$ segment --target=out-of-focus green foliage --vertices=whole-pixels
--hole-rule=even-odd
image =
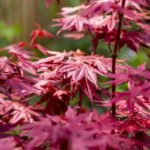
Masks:
[[[11,43],[21,31],[21,28],[20,27],[16,25],[10,26],[6,25],[6,23],[2,21],[0,21],[0,47],[6,46],[7,45]]]
[[[136,52],[134,52],[129,49],[125,47],[125,48],[120,51],[119,58],[121,59],[125,59],[123,60],[127,61],[128,64],[134,67],[140,66],[139,65],[144,63],[148,63],[149,59],[146,52],[145,53],[145,48],[140,48],[142,49]]]

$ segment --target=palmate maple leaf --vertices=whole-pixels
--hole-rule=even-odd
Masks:
[[[146,7],[148,7],[148,3],[147,1],[143,1],[139,0],[140,1],[131,0],[127,0],[125,4],[125,7],[123,8],[121,8],[121,2],[123,1],[119,0],[117,2],[114,0],[94,0],[92,1],[88,4],[88,6],[86,10],[85,8],[85,13],[87,16],[91,15],[95,16],[97,14],[104,14],[108,15],[106,14],[111,13],[113,14],[114,12],[117,13],[115,12],[123,13],[124,17],[133,20],[131,21],[140,19],[140,17],[142,14],[144,18],[145,17],[143,11],[144,13],[143,9],[144,10],[143,6]],[[141,19],[143,19],[142,17]]]
[[[149,41],[148,36],[145,36],[143,31],[140,32],[136,31],[130,31],[122,30],[121,36],[120,43],[119,47],[122,48],[125,44],[132,50],[136,52],[138,51],[141,45],[144,46],[149,46]],[[109,44],[113,44],[115,40],[116,32],[116,30],[112,30],[114,31],[108,33],[105,37],[105,42]]]
[[[57,74],[62,76],[64,79],[68,79],[73,87],[78,86],[76,87],[81,87],[86,95],[87,95],[92,102],[93,102],[93,99],[99,99],[95,91],[99,89],[97,82],[97,76],[99,75],[103,76],[107,76],[107,74],[110,70],[111,72],[111,59],[109,58],[105,58],[102,56],[78,56],[76,57],[69,57],[69,60],[66,61],[61,64],[59,68],[58,66]],[[119,70],[120,72],[124,70],[126,67],[120,64],[119,64],[116,66],[117,70],[116,68],[117,72]]]
[[[33,122],[37,120],[38,120],[38,119],[40,116],[40,114],[35,111],[34,112],[34,107],[30,106],[26,106],[22,104],[17,103],[13,103],[12,106],[11,110],[12,109],[13,110],[12,113],[9,114],[12,116],[9,122],[12,124],[13,124],[17,123],[21,121],[22,122]]]
[[[57,73],[58,71],[57,70],[61,67],[64,62],[70,59],[70,57],[78,56],[82,56],[84,53],[82,51],[78,50],[76,52],[70,51],[72,52],[65,52],[67,51],[62,52],[48,51],[48,54],[51,55],[47,57],[39,60],[33,63],[37,68],[37,72],[40,72],[40,76],[39,74],[40,80],[38,82],[41,80],[47,80],[47,81],[49,80],[54,83],[55,82],[56,82],[62,78],[62,73]]]
[[[0,49],[0,50],[4,50],[8,51],[8,53],[16,57],[19,56],[21,56],[27,59],[31,58],[32,53],[28,51],[27,51],[23,48],[27,46],[27,43],[25,42],[18,42],[20,43],[13,44],[6,47]]]
[[[130,115],[130,117],[123,122],[122,123],[119,128],[123,131],[121,132],[126,132],[132,134],[133,137],[135,133],[140,131],[142,132],[146,132],[144,133],[148,132],[149,126],[150,128],[150,122],[148,125],[148,120],[144,119],[146,118],[141,118],[137,115],[136,114],[134,115]]]
[[[81,150],[79,149],[86,150],[94,150],[92,149],[105,150],[110,148],[113,149],[117,149],[119,150],[125,147],[127,147],[130,149],[133,143],[128,141],[127,139],[124,139],[120,137],[116,134],[111,134],[111,129],[115,128],[116,121],[115,123],[112,118],[107,114],[101,116],[99,115],[95,112],[88,112],[77,115],[75,111],[70,108],[69,108],[65,115],[66,116],[47,116],[46,118],[42,118],[39,122],[31,124],[28,124],[22,127],[23,132],[22,132],[21,136],[28,136],[30,140],[27,142],[26,146],[29,150],[34,148],[38,148],[46,142],[48,147],[52,149],[57,147],[59,149],[66,148],[64,149]],[[44,138],[40,139],[41,135]],[[116,139],[115,141],[112,139]],[[121,148],[120,146],[121,143]]]
[[[130,99],[123,99],[117,103],[117,108],[118,106],[117,113],[118,115],[123,116],[133,115],[136,114],[136,116],[140,117],[142,119],[146,119],[150,118],[150,112],[149,114],[150,106],[150,100],[149,98],[145,98],[141,95],[134,98]],[[150,125],[150,122],[149,123]]]
[[[59,33],[66,30],[71,31],[69,30],[73,31],[75,30],[79,32],[84,31],[97,31],[98,29],[102,30],[103,28],[107,28],[108,31],[111,31],[115,26],[117,22],[116,14],[115,13],[111,16],[112,15],[107,15],[105,16],[97,14],[98,15],[92,15],[92,13],[89,13],[95,9],[97,9],[97,5],[94,9],[94,5],[93,4],[89,5],[91,4],[87,5],[81,5],[74,7],[68,7],[62,8],[62,12],[60,13],[62,16],[62,18],[60,19],[55,19],[53,20],[57,22],[56,26],[61,26],[61,29],[57,32]],[[103,13],[103,9],[107,9],[109,3],[110,4],[114,4],[108,1],[102,4],[100,3],[102,6],[103,4],[102,8],[98,9],[101,10]],[[87,12],[87,16],[86,14]]]
[[[111,77],[109,78],[113,78],[115,80],[108,82],[110,83],[114,83],[118,85],[123,83],[128,82],[129,86],[128,84],[129,88],[130,88],[137,86],[143,85],[142,84],[142,83],[147,81],[148,82],[149,82],[150,76],[150,71],[146,70],[146,66],[147,65],[143,64],[141,65],[137,68],[133,68],[129,66],[126,66],[126,72],[127,70],[126,75],[124,72],[120,73],[122,72],[115,74],[109,74],[107,75]]]
[[[37,121],[40,116],[40,114],[34,110],[37,110],[32,106],[28,106],[22,103],[16,101],[12,101],[8,100],[0,99],[0,115],[2,115],[2,119],[4,121],[1,123],[5,123],[6,120],[7,123],[14,124],[19,123],[32,122]]]
[[[21,69],[35,75],[36,73],[36,67],[30,59],[32,58],[32,52],[28,51],[25,50],[24,47],[27,46],[27,43],[23,42],[18,42],[20,43],[10,45],[10,46],[5,47],[1,50],[7,50],[10,55],[11,53],[11,58],[10,56],[8,60],[7,58],[7,62],[8,64],[12,63],[15,68],[15,65],[17,69],[18,67],[20,71]],[[17,60],[14,59],[18,58],[17,59]]]
[[[7,57],[1,57],[0,60],[0,75],[1,79],[5,79],[9,77],[7,76],[11,76],[12,74],[16,74],[21,75],[23,73],[19,67],[10,61],[9,60]]]
[[[86,7],[85,5],[78,5],[80,6],[72,7],[66,7],[62,8],[62,12],[59,14],[63,17],[60,19],[55,19],[52,21],[57,22],[53,25],[56,26],[61,26],[61,29],[57,32],[59,33],[66,30],[72,31],[76,30],[74,31],[78,31],[80,32],[85,30],[85,26],[89,23],[88,22],[87,18],[82,15],[82,12]],[[79,13],[80,11],[81,13]]]
[[[116,1],[114,0],[90,0],[92,1],[88,1],[86,5],[79,5],[75,7],[66,7],[62,8],[61,15],[61,19],[56,19],[55,21],[57,22],[56,26],[60,26],[62,28],[57,32],[59,33],[63,31],[72,31],[85,32],[85,31],[89,32],[89,31],[94,34],[100,34],[104,35],[101,38],[106,35],[105,42],[111,44],[115,43],[116,35],[114,31],[115,31],[119,20],[118,14],[122,14],[124,16],[123,25],[123,26],[127,27],[127,23],[132,22],[138,26],[141,31],[140,32],[140,33],[136,31],[128,32],[133,28],[132,24],[128,24],[128,29],[125,33],[121,32],[120,47],[119,45],[120,48],[126,44],[131,50],[137,51],[141,45],[148,46],[149,48],[150,42],[149,34],[145,31],[149,31],[149,25],[144,23],[149,19],[149,13],[147,9],[148,5],[148,1],[146,0],[142,1],[142,0],[135,1],[137,0],[126,0],[124,9],[121,5],[121,0]],[[115,37],[110,42],[110,36]],[[144,33],[146,33],[146,37],[145,35]]]
[[[20,56],[16,57],[18,58],[17,66],[21,68],[19,69],[21,69],[25,72],[27,72],[33,75],[37,75],[37,69],[38,69],[36,65],[34,64],[35,63],[29,60],[24,58],[25,57]]]
[[[63,31],[67,30],[72,31],[78,31],[80,32],[84,30],[84,26],[88,25],[87,24],[87,19],[84,17],[82,17],[77,15],[73,15],[71,16],[70,16],[66,18],[62,19],[64,18],[60,19],[54,19],[55,22],[59,22],[54,26],[62,26],[62,27],[57,34],[58,34]]]
[[[84,88],[84,91],[88,97],[89,97],[92,102],[93,100],[93,94],[95,93],[94,91],[95,87],[98,88],[97,81],[97,74],[100,74],[100,72],[95,68],[87,64],[75,62],[66,62],[68,63],[64,63],[60,68],[59,70],[58,68],[58,74],[60,73],[68,78],[71,78],[71,84],[73,85],[77,85],[77,86],[79,85],[83,90]],[[93,86],[89,83],[91,83],[95,86]]]
[[[116,93],[116,95],[111,101],[111,103],[118,103],[118,112],[123,115],[124,113],[124,115],[137,113],[140,117],[141,115],[141,119],[144,118],[149,118],[150,116],[149,110],[150,108],[150,101],[149,97],[150,93],[150,84],[143,86],[138,86],[134,87],[131,89],[125,92]]]
[[[72,54],[72,52],[65,52],[67,51],[62,52],[50,51],[48,51],[48,54],[51,55],[45,58],[43,58],[33,63],[40,69],[37,70],[41,70],[42,66],[44,68],[52,68],[50,67],[54,65],[57,66],[55,65],[60,64]]]
[[[115,15],[116,17],[115,12],[112,16],[107,14],[104,16],[99,13],[94,14],[96,13],[94,12],[98,10],[101,12],[110,11],[106,13],[108,13],[112,11],[112,6],[116,5],[108,0],[104,1],[94,1],[93,3],[91,2],[86,5],[81,5],[74,7],[66,7],[62,8],[62,12],[60,13],[62,17],[61,19],[54,19],[56,20],[53,20],[57,22],[56,26],[61,26],[61,28],[58,33],[66,30],[70,31],[74,31],[75,30],[80,32],[83,31],[89,31],[93,30],[102,29],[105,27],[107,27],[110,32],[116,25],[116,19]]]
[[[62,64],[58,70],[58,72],[62,73],[67,74],[68,79],[69,78],[71,77],[72,83],[78,82],[79,81],[84,78],[85,78],[91,82],[97,87],[97,75],[107,76],[107,74],[110,70],[111,72],[111,59],[109,58],[105,58],[102,56],[80,56],[82,57],[77,57],[71,58],[70,56],[70,60],[67,61],[63,63]],[[120,64],[118,64],[117,67],[117,71],[121,71],[120,72],[126,69],[126,66],[124,66]]]
[[[123,123],[119,126],[117,130],[121,133],[123,137],[128,137],[130,135],[131,138],[134,139],[135,139],[136,145],[139,149],[143,149],[145,147],[148,149],[150,146],[150,138],[147,134],[150,127],[150,123],[149,119],[143,118],[139,116],[139,115],[135,113],[136,114],[128,115],[128,118],[121,122]]]
[[[0,82],[0,90],[1,92],[6,94],[9,97],[13,96],[13,94],[23,97],[31,94],[39,92],[38,91],[38,90],[33,87],[35,80],[34,82],[31,78],[29,79],[28,77],[24,77],[24,74],[20,66],[16,64],[11,62],[8,58],[4,57],[0,59]]]
[[[17,77],[12,77],[8,79],[2,84],[0,85],[5,89],[7,90],[5,91],[9,91],[10,95],[13,96],[13,94],[17,96],[19,96],[23,98],[30,95],[34,93],[35,95],[35,93],[39,95],[40,91],[34,87],[34,83],[30,80],[24,78],[20,78],[16,76]]]
[[[98,70],[91,66],[87,64],[69,62],[69,64],[66,63],[57,71],[60,72],[66,73],[67,71],[67,77],[69,78],[71,77],[72,84],[76,83],[84,78],[85,78],[91,82],[97,87],[98,87],[97,85],[97,81],[96,72],[98,75],[99,71]]]
[[[89,19],[89,21],[88,25],[89,29],[93,30],[91,31],[96,31],[103,32],[103,29],[107,28],[106,29],[107,33],[108,32],[112,31],[115,27],[117,22],[116,15],[118,14],[114,13],[113,15],[101,16],[97,15],[99,16],[95,16]]]
[[[141,65],[136,69],[130,67],[128,68],[128,72],[125,74],[117,74],[112,76],[115,76],[114,80],[110,83],[115,83],[117,86],[117,84],[128,83],[128,90],[121,92],[116,93],[116,96],[112,99],[112,103],[115,102],[118,107],[118,114],[123,115],[135,114],[135,113],[142,119],[146,118],[145,119],[150,117],[149,111],[150,107],[150,101],[149,97],[150,93],[150,83],[149,81],[150,77],[150,73],[149,71],[145,69],[145,65]]]

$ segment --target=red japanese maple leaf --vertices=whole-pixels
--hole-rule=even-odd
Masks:
[[[108,115],[100,116],[95,112],[90,112],[79,114],[81,115],[74,114],[73,110],[69,109],[65,116],[61,117],[57,116],[49,116],[46,118],[40,120],[42,121],[32,124],[25,125],[22,129],[26,132],[22,132],[22,136],[26,135],[26,136],[30,137],[31,141],[26,144],[27,148],[32,149],[35,147],[38,147],[46,142],[51,148],[59,147],[60,150],[62,146],[63,147],[68,147],[72,149],[80,149],[80,148],[84,149],[88,148],[92,149],[96,148],[101,149],[101,148],[105,150],[106,148],[120,149],[120,143],[122,143],[122,146],[128,147],[130,149],[132,145],[132,143],[127,140],[120,137],[115,134],[109,134],[110,131],[115,127],[115,123],[112,118]],[[70,119],[69,115],[73,115],[73,119]],[[41,141],[38,135],[42,135],[42,139]],[[117,142],[112,139],[116,138]],[[125,144],[128,143],[128,145]]]
[[[36,43],[36,41],[38,37],[43,38],[53,38],[53,35],[49,32],[46,30],[39,27],[38,29],[33,30],[30,36],[30,43],[32,44]]]

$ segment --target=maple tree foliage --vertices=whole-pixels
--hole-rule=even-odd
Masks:
[[[138,52],[141,46],[150,47],[150,26],[148,23],[150,13],[148,8],[150,5],[148,0],[89,0],[78,6],[74,7],[63,7],[60,13],[60,18],[53,19],[54,25],[61,27],[56,35],[63,34],[67,38],[78,39],[87,37],[85,35],[91,36],[91,54],[87,54],[79,49],[75,51],[68,51],[58,52],[47,48],[38,42],[38,38],[54,38],[54,35],[48,31],[39,27],[32,31],[28,42],[23,41],[0,49],[0,51],[7,51],[8,55],[0,57],[0,150],[32,150],[36,149],[43,150],[120,150],[147,150],[150,146],[150,85],[150,71],[147,67],[146,63],[134,68],[130,66],[123,60],[116,58],[121,48],[125,45],[133,51]],[[98,49],[98,45],[101,40],[110,48],[110,53],[113,57],[105,57],[97,54]],[[46,57],[42,58],[37,57],[34,53],[33,49],[39,50]],[[123,84],[127,86],[121,92],[116,88]],[[52,5],[52,0],[46,0],[46,6]],[[86,101],[90,102],[90,106],[85,106]],[[101,109],[101,113],[97,112]]]

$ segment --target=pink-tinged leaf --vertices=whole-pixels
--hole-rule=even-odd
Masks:
[[[51,135],[52,131],[52,122],[51,122],[46,118],[42,118],[44,119],[41,119],[39,123],[29,124],[25,125],[22,127],[20,128],[26,131],[27,129],[27,132],[21,134],[21,136],[29,136],[31,139],[30,143],[29,141],[28,144],[25,145],[26,149],[32,150],[32,149],[36,147],[36,148],[41,145],[45,143],[44,142],[48,140],[49,139],[49,135]],[[39,138],[39,135],[43,136],[42,137],[42,139]]]
[[[59,31],[58,34],[63,31],[67,30],[71,31],[69,30],[75,30],[80,32],[84,30],[84,26],[87,25],[87,21],[86,18],[74,15],[74,16],[67,17],[67,19],[62,19],[58,21],[59,24],[59,21],[61,25],[62,23],[62,27]]]
[[[15,77],[8,79],[5,81],[4,87],[9,91],[22,97],[24,97],[32,94],[35,93],[39,95],[39,90],[38,90],[33,87],[33,83],[31,81],[24,79],[22,79]]]
[[[15,148],[17,145],[18,144],[16,139],[15,138],[10,136],[11,137],[1,138],[0,139],[0,149],[3,150],[11,150],[15,149]]]
[[[67,38],[78,40],[83,38],[84,37],[86,36],[82,33],[66,33],[63,35],[66,39]]]
[[[145,82],[148,78],[149,81],[150,77],[150,72],[146,70],[145,65],[142,65],[140,66],[136,69],[128,66],[126,68],[126,72],[127,70],[126,75],[124,72],[120,73],[113,75],[115,74],[108,74],[109,77],[115,79],[115,80],[108,82],[111,83],[119,84],[123,83],[128,82],[129,86],[129,88],[133,86],[132,81],[133,81],[135,87],[138,86],[145,86],[140,84],[144,83],[143,82],[145,78]],[[147,84],[148,86],[148,83]]]
[[[10,54],[16,56],[14,57],[19,57],[19,56],[23,57],[27,59],[31,58],[32,53],[28,51],[25,50],[24,47],[27,46],[27,43],[23,42],[18,42],[20,43],[13,44],[9,46],[3,48],[0,50],[7,50]]]
[[[23,70],[30,73],[34,75],[36,75],[36,72],[37,68],[35,64],[34,66],[34,63],[30,61],[25,59],[22,57],[18,57],[18,62],[19,60],[18,65],[18,66],[22,68],[22,70]]]
[[[149,127],[150,127],[150,123],[148,123],[148,120],[140,117],[136,113],[131,115],[129,114],[128,113],[129,118],[123,122],[122,121],[122,125],[119,128],[120,131],[121,129],[121,132],[126,133],[132,134],[131,135],[134,139],[136,134],[136,133],[140,132],[144,134],[145,135],[146,135],[145,133],[147,132]],[[140,145],[145,146],[143,145],[147,146],[148,143],[145,141],[144,143],[144,140],[140,139],[139,141],[135,141],[137,142],[136,144],[140,143],[139,144],[138,146]]]
[[[115,28],[117,21],[116,17],[116,13],[115,13],[111,16],[98,16],[100,15],[96,16],[95,16],[90,19],[89,20],[88,27],[94,30],[104,30],[102,29],[106,28],[106,31],[110,32]]]
[[[121,108],[118,108],[123,110],[123,109],[127,111],[127,110],[131,113],[136,113],[141,116],[143,117],[141,118],[149,118],[150,116],[150,114],[148,112],[150,103],[149,99],[150,89],[150,83],[147,82],[147,83],[143,85],[142,86],[140,82],[140,85],[136,84],[131,87],[131,89],[127,90],[129,91],[119,93],[115,96],[116,97],[112,99],[112,103],[114,102],[118,104],[120,107]],[[126,114],[125,112],[124,110],[124,114]]]
[[[76,117],[77,113],[77,112],[70,107],[69,106],[65,114],[65,115],[67,119],[72,120]]]
[[[137,10],[141,12],[143,12],[143,11],[140,5],[138,5],[140,4],[136,2],[136,0],[135,1],[133,0],[129,1],[131,0],[127,1],[127,5],[126,3],[127,6],[131,6],[135,8],[135,10]]]
[[[78,14],[75,12],[81,12],[79,11],[83,9],[87,6],[84,5],[79,6],[70,8],[63,8],[61,13],[59,14],[61,14],[63,18],[59,19],[54,19],[55,23],[56,22],[55,26],[61,26],[61,28],[58,33],[59,33],[66,30],[72,31],[74,30],[79,31],[79,32],[84,30],[86,25],[87,25],[88,21],[86,17],[82,16],[82,14],[78,13]]]
[[[138,24],[145,32],[145,33],[149,35],[150,33],[150,25],[148,24],[138,23]]]
[[[0,71],[1,77],[0,75],[1,80],[5,80],[9,77],[13,76],[15,74],[19,75],[23,75],[23,72],[22,72],[20,67],[13,63],[9,61],[10,60],[6,57],[1,57],[0,60],[0,69],[1,73]]]
[[[30,107],[22,105],[23,104],[17,103],[13,103],[12,106],[12,113],[9,115],[13,115],[12,116],[9,122],[12,124],[18,123],[20,121],[25,122],[29,122],[31,123],[38,119],[40,116],[40,114],[33,110],[34,108],[30,106]]]
[[[131,2],[137,3],[139,5],[143,6],[148,7],[148,0],[131,0]]]
[[[62,10],[60,14],[64,16],[72,14],[78,12],[78,11],[83,9],[86,7],[84,6],[86,5],[82,4],[81,5],[73,7],[64,7],[60,10]]]
[[[85,72],[86,74],[84,64],[83,67],[81,63],[81,65],[79,64],[74,72],[72,77],[73,83],[80,81],[84,76],[85,78]]]
[[[72,83],[75,83],[83,79],[84,78],[86,78],[91,82],[97,87],[97,80],[96,73],[98,73],[98,69],[97,71],[94,67],[89,66],[91,65],[77,63],[73,63],[69,62],[71,63],[68,62],[68,64],[61,67],[58,71],[59,72],[63,72],[68,74],[70,78],[71,76],[72,80]]]
[[[144,14],[140,13],[138,13],[135,11],[124,8],[121,8],[121,7],[117,10],[121,13],[123,13],[126,18],[130,20],[136,21],[143,20],[141,18],[145,16]]]
[[[11,124],[22,123],[20,124],[24,123],[31,122],[29,123],[36,121],[40,116],[41,115],[37,112],[39,108],[34,108],[33,106],[29,106],[22,104],[18,102],[15,102],[7,100],[4,100],[0,102],[0,105],[2,109],[3,107],[3,113],[2,111],[2,110],[0,110],[2,115],[2,112],[3,114],[3,120],[6,120],[7,118],[7,122],[9,122]]]
[[[94,72],[93,74],[94,70],[91,66],[91,68],[87,66],[85,66],[85,69],[86,73],[85,77],[90,81],[97,87],[98,87],[97,82],[97,77],[95,73]],[[96,69],[95,70],[96,72]]]
[[[113,1],[107,0],[100,1],[96,0],[97,1],[93,1],[88,5],[87,9],[82,13],[86,16],[93,16],[107,12],[111,12],[113,9],[111,8],[113,8],[115,4],[114,5],[114,0]]]
[[[134,114],[135,112],[136,116],[138,116],[143,119],[148,119],[150,116],[149,112],[150,108],[150,106],[149,97],[148,99],[144,98],[141,94],[140,96],[138,96],[130,100],[128,100],[128,101],[132,101],[131,102],[134,107],[133,109],[129,109],[128,102],[127,102],[126,98],[124,99],[123,99],[117,103],[118,108],[117,113],[119,115],[123,116],[127,116],[131,114]]]
[[[94,95],[92,86],[90,86],[90,84],[86,79],[86,84],[85,82],[86,86],[85,88],[84,86],[84,91],[89,98],[92,103],[94,102]]]
[[[92,83],[85,78],[85,80],[82,80],[80,84],[81,84],[81,88],[85,95],[88,97],[92,104],[93,104],[94,101],[101,101],[101,100],[98,94],[97,95],[97,90],[98,90]]]
[[[63,90],[58,90],[52,95],[54,96],[61,100],[63,100],[63,96],[70,96],[70,95],[69,91]]]
[[[45,58],[43,58],[35,62],[34,64],[40,67],[41,66],[42,67],[43,66],[47,67],[45,66],[49,67],[48,66],[50,67],[50,65],[59,64],[63,62],[65,58],[66,58],[71,54],[66,52],[65,51],[61,53],[62,52],[51,51],[47,51],[50,56]]]
[[[47,145],[49,145],[51,149],[58,147],[60,148],[63,147],[67,148],[69,145],[69,148],[74,149],[78,149],[78,150],[82,148],[82,150],[87,149],[87,147],[91,149],[96,149],[94,148],[105,150],[109,148],[114,149],[120,149],[120,142],[123,148],[125,148],[131,149],[133,143],[130,140],[120,137],[116,134],[110,134],[111,130],[113,130],[114,129],[116,124],[118,125],[120,124],[116,122],[108,115],[99,115],[95,112],[86,112],[88,113],[84,113],[77,115],[72,115],[75,116],[71,119],[67,119],[67,116],[49,116],[46,118],[41,119],[40,121],[33,124],[29,124],[22,127],[22,130],[24,130],[23,134],[20,136],[27,136],[30,140],[27,141],[26,146],[28,149],[32,149],[37,148],[44,144],[46,141]],[[41,135],[44,138],[40,139]]]
[[[108,71],[111,71],[111,59],[109,58],[100,57],[96,56],[83,56],[79,57],[75,57],[73,61],[68,61],[62,64],[62,65],[58,71],[58,72],[62,72],[69,75],[67,76],[70,77],[71,77],[73,82],[77,82],[81,80],[82,78],[86,78],[96,86],[97,86],[97,82],[96,75],[97,74],[105,76]],[[126,67],[120,64],[119,66],[117,63],[117,71],[125,70]],[[94,63],[94,67],[92,66]]]
[[[34,44],[34,48],[36,48],[42,53],[45,55],[48,55],[48,49],[43,46],[40,44],[36,44],[38,43]]]

